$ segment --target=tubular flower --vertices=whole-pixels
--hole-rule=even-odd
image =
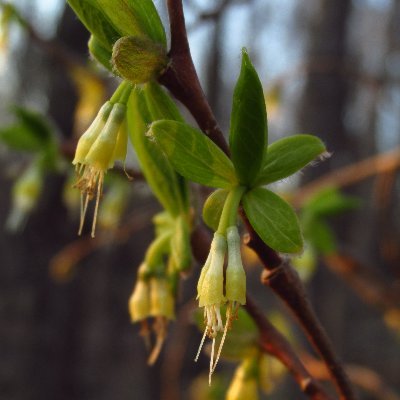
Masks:
[[[201,272],[197,286],[199,306],[204,308],[204,317],[206,326],[202,340],[195,360],[197,361],[206,336],[212,338],[212,343],[209,378],[209,382],[219,360],[227,332],[240,304],[245,304],[246,300],[246,278],[241,259],[240,248],[240,238],[237,226],[232,226],[226,229],[226,237],[219,233],[215,233],[211,246],[210,252]],[[215,340],[218,332],[223,332],[217,354],[214,362],[215,344]],[[223,268],[226,251],[228,248],[228,266],[226,271],[225,290],[224,296],[224,283]],[[225,304],[228,301],[225,324],[224,325],[221,315],[221,305]]]
[[[114,162],[118,159],[124,159],[126,155],[127,141],[127,137],[126,130],[123,124],[126,112],[126,103],[130,94],[131,86],[122,88],[126,91],[121,94],[116,103],[112,103],[112,99],[104,104],[97,116],[87,131],[83,134],[78,143],[75,156],[73,163],[76,167],[78,178],[74,186],[80,190],[81,194],[81,217],[80,221],[79,234],[81,234],[89,201],[96,199],[94,215],[91,234],[94,238],[99,203],[103,188],[104,176],[108,169],[113,167]]]

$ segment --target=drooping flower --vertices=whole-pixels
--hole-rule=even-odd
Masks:
[[[117,91],[118,97],[107,102],[103,105],[94,121],[88,129],[81,137],[78,143],[75,156],[73,163],[76,167],[78,178],[74,186],[81,191],[81,217],[80,221],[79,234],[81,234],[89,201],[96,199],[91,235],[94,237],[99,204],[103,189],[104,177],[108,169],[113,167],[114,163],[118,158],[124,160],[126,155],[127,143],[127,134],[124,124],[123,124],[126,112],[126,106],[131,90],[131,85],[123,83]]]

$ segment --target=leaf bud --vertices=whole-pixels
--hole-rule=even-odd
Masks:
[[[121,76],[134,84],[139,84],[147,82],[157,78],[166,67],[168,62],[166,51],[163,46],[146,37],[140,36],[125,36],[116,41],[113,47],[112,58],[113,69]]]

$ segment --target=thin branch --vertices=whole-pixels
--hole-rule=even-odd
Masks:
[[[356,399],[345,372],[331,348],[330,342],[314,313],[305,295],[305,291],[299,279],[292,268],[281,259],[279,255],[263,243],[248,222],[247,218],[243,218],[249,229],[250,237],[249,244],[256,252],[262,261],[267,272],[264,283],[272,288],[286,303],[296,316],[313,344],[319,352],[327,365],[338,390],[341,395],[341,399],[350,400]],[[214,116],[205,98],[196,73],[190,53],[186,31],[182,4],[182,0],[167,0],[168,9],[171,27],[171,49],[170,53],[171,63],[164,75],[160,78],[160,82],[170,90],[175,97],[183,103],[193,115],[202,130],[223,150],[228,154],[228,147]]]
[[[175,97],[185,105],[192,114],[202,131],[222,149],[226,154],[230,154],[227,144],[204,94],[201,86],[191,57],[185,24],[182,1],[178,0],[168,0],[167,2],[170,21],[171,35],[171,48],[169,53],[170,63],[168,67],[159,79],[160,83],[164,85]]]
[[[386,282],[380,274],[351,257],[347,255],[338,253],[330,255],[324,256],[323,261],[330,269],[344,280],[364,302],[373,306],[384,312],[388,312],[396,309],[400,312],[400,293],[397,286],[391,285]]]
[[[260,331],[260,348],[264,351],[281,361],[291,373],[298,384],[302,392],[311,399],[316,400],[328,400],[333,398],[326,393],[319,383],[310,375],[293,349],[290,344],[286,339],[264,316],[251,298],[247,295],[245,308],[257,325]]]

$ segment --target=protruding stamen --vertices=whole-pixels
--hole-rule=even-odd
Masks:
[[[99,173],[97,190],[95,207],[93,220],[92,225],[91,237],[94,238],[95,236],[95,231],[98,214],[99,203],[103,188],[104,174],[101,170]]]
[[[226,321],[223,333],[220,344],[218,350],[216,359],[213,367],[212,371],[213,373],[218,363],[226,337],[227,331],[230,325],[231,311],[231,306],[229,303],[226,315]]]
[[[209,378],[209,386],[211,386],[211,381],[213,370],[213,361],[215,349],[215,336],[212,341],[212,346],[210,360]]]
[[[208,327],[207,325],[204,331],[204,333],[199,346],[198,351],[194,360],[196,362],[197,362],[203,346],[206,336],[207,336]]]

